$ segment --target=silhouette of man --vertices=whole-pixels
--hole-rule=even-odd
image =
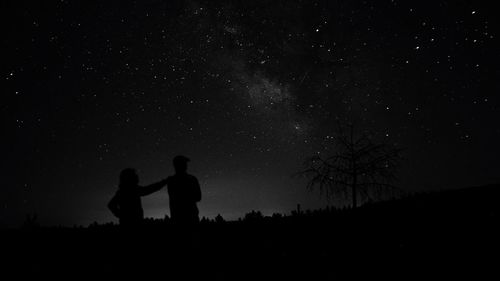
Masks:
[[[170,213],[173,222],[185,225],[192,225],[199,222],[199,211],[197,207],[197,202],[201,201],[201,192],[199,183],[196,177],[187,173],[187,163],[191,160],[189,158],[180,155],[173,158],[173,164],[176,174],[167,178],[169,200],[170,204]]]
[[[132,227],[137,226],[142,222],[144,215],[141,200],[141,196],[148,195],[157,191],[167,184],[167,180],[165,179],[159,182],[143,187],[139,186],[139,178],[135,170],[130,168],[128,168],[121,171],[120,178],[119,189],[108,204],[108,207],[111,211],[119,220],[121,225],[127,227]]]

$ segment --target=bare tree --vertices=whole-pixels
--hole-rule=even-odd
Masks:
[[[334,139],[335,150],[334,154],[325,158],[315,155],[307,159],[304,163],[304,170],[295,174],[304,176],[308,179],[307,188],[311,190],[318,186],[320,192],[325,192],[328,199],[335,195],[342,194],[352,199],[352,206],[357,208],[358,196],[372,199],[375,197],[380,198],[382,195],[399,193],[399,189],[392,185],[395,179],[395,172],[400,159],[400,150],[391,146],[386,143],[374,143],[371,138],[364,134],[358,137],[354,136],[354,128],[351,124],[347,133],[341,125],[338,130],[337,135]]]

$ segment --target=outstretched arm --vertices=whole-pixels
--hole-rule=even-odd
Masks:
[[[117,197],[115,194],[108,204],[108,207],[115,217],[116,216],[118,219],[120,216],[120,210]]]
[[[167,180],[165,179],[156,183],[151,184],[147,186],[141,187],[139,187],[139,195],[142,196],[148,195],[155,192],[159,190],[167,184]]]

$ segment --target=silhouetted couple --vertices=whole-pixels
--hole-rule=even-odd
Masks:
[[[119,189],[109,203],[108,206],[111,211],[119,220],[121,225],[125,227],[138,227],[142,222],[144,217],[141,200],[141,197],[158,191],[167,185],[170,207],[170,211],[172,222],[184,225],[192,225],[199,222],[199,212],[197,206],[197,202],[201,201],[201,192],[199,183],[196,177],[187,173],[187,163],[191,160],[184,156],[176,156],[173,160],[173,164],[175,171],[175,175],[171,176],[156,183],[146,186],[139,186],[139,177],[134,169],[124,169],[120,174]]]

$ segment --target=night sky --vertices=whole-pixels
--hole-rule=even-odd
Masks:
[[[267,214],[290,212],[299,202],[304,209],[344,203],[341,199],[329,202],[318,194],[306,191],[304,180],[292,177],[305,158],[316,153],[327,155],[333,148],[332,140],[337,122],[353,122],[358,130],[369,132],[374,138],[405,149],[396,185],[407,191],[427,191],[500,182],[500,125],[499,75],[498,18],[494,5],[475,1],[290,1],[2,1],[1,73],[2,157],[3,182],[0,191],[0,227],[21,225],[26,215],[37,213],[41,224],[68,225],[116,221],[105,206],[117,188],[119,171],[128,167],[137,168],[142,184],[152,183],[173,174],[171,159],[179,153],[191,158],[190,172],[198,177],[204,195],[199,207],[201,216],[214,217],[219,213],[227,219],[234,219],[253,209]],[[169,213],[167,191],[163,190],[143,200],[145,216],[161,218]]]

